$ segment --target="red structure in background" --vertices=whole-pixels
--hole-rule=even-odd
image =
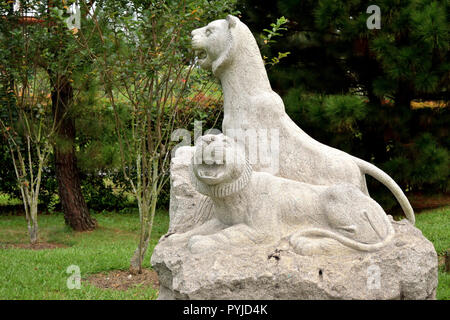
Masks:
[[[33,17],[25,16],[23,16],[19,18],[19,23],[22,24],[28,25],[31,24],[43,23],[46,22],[42,19],[37,18]]]
[[[0,2],[2,1],[6,3],[11,7],[10,11],[11,13],[15,12],[20,11],[20,16],[18,19],[19,24],[27,25],[38,24],[42,24],[46,22],[46,20],[39,17],[36,17],[32,15],[28,15],[28,12],[23,12],[23,8],[21,8],[20,4],[20,0],[0,0]],[[45,1],[47,5],[47,12],[48,14],[51,7],[52,9],[54,0],[49,0]],[[96,0],[92,0],[86,3],[87,8],[87,12],[92,8]],[[7,16],[0,16],[1,17],[7,20]],[[17,3],[18,9],[14,9],[14,7]]]
[[[19,13],[18,23],[23,25],[42,24],[47,21],[43,19],[38,17],[34,17],[33,15],[27,15],[30,13],[24,11],[20,4],[20,0],[3,0],[3,2],[7,3],[10,7],[10,12],[19,12],[20,14]],[[46,0],[47,6],[47,12],[49,12],[49,7],[50,9],[53,5],[52,4],[53,0],[48,0],[47,2]],[[2,16],[2,18],[6,19],[9,17],[5,16]],[[18,7],[14,8],[16,4]]]

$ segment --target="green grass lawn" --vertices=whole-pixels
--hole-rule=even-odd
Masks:
[[[16,248],[0,249],[0,299],[155,299],[158,291],[152,288],[132,288],[126,291],[107,289],[99,289],[82,280],[81,289],[69,290],[66,285],[68,276],[66,272],[68,265],[79,265],[82,279],[86,278],[90,274],[116,269],[127,270],[129,266],[129,261],[138,241],[138,235],[139,218],[137,213],[131,214],[103,213],[94,215],[100,226],[97,230],[83,233],[74,232],[64,226],[64,219],[62,214],[43,215],[39,216],[40,241],[45,241],[65,244],[70,247],[45,250],[33,250]],[[0,243],[28,243],[25,216],[0,216]],[[144,267],[150,268],[150,255],[159,238],[167,231],[169,219],[166,211],[156,213],[150,247],[145,259]]]
[[[422,232],[426,238],[432,242],[438,254],[442,256],[446,250],[450,250],[450,206],[433,210],[425,211],[417,215],[416,216],[416,225]],[[439,281],[437,293],[437,299],[442,300],[450,300],[450,273],[444,273],[444,266],[439,267]]]
[[[92,274],[116,269],[127,270],[130,258],[136,246],[138,238],[138,214],[101,213],[93,215],[98,221],[100,226],[96,231],[81,233],[73,232],[64,226],[63,214],[39,215],[40,240],[64,244],[69,247],[46,250],[33,250],[14,248],[0,249],[0,299],[156,299],[157,291],[152,288],[133,288],[123,291],[108,289],[99,289],[83,281],[81,289],[68,289],[66,283],[68,276],[66,272],[67,267],[71,265],[79,265],[83,279]],[[439,254],[443,254],[450,246],[450,207],[420,213],[417,217],[417,226],[434,245]],[[24,216],[0,216],[0,243],[28,243],[28,236],[26,230],[26,222]],[[144,267],[150,268],[150,255],[159,237],[167,231],[169,219],[167,211],[159,211],[155,217],[155,224],[150,249],[145,259]],[[439,272],[438,299],[450,300],[450,274],[445,274],[441,266]]]

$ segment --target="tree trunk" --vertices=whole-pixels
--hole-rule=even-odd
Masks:
[[[24,203],[27,222],[29,236],[31,245],[35,245],[38,241],[38,224],[37,219],[38,203],[37,199],[33,199],[29,196],[25,198],[25,192],[22,190],[23,201]]]
[[[38,225],[36,220],[35,220],[29,228],[30,243],[33,245],[37,243],[38,239]]]
[[[142,272],[142,265],[150,240],[150,234],[147,234],[147,237],[144,242],[142,246],[139,244],[134,253],[130,261],[130,267],[129,269],[130,273],[135,274],[141,274]]]
[[[411,84],[405,81],[399,81],[396,92],[394,98],[396,107],[398,107],[402,108],[406,110],[410,110],[410,103],[413,97],[413,88]]]
[[[81,191],[81,185],[75,152],[74,143],[76,133],[74,120],[67,111],[72,103],[73,96],[73,92],[71,84],[65,77],[61,77],[58,81],[52,81],[52,104],[53,114],[56,120],[57,126],[57,140],[54,146],[54,152],[56,177],[58,182],[58,190],[66,224],[76,231],[84,231],[96,229],[97,224],[96,220],[91,217],[84,198]]]
[[[445,253],[445,272],[450,273],[450,250],[447,250]]]
[[[138,246],[135,251],[130,261],[130,266],[129,271],[133,274],[142,274],[142,265],[143,261],[150,239],[151,231],[148,230],[148,218],[150,209],[148,205],[146,200],[141,199],[139,204],[140,216],[140,236]]]
[[[156,210],[156,205],[159,193],[157,191],[157,182],[153,183],[152,189],[150,209],[145,203],[139,204],[141,220],[140,222],[141,224],[140,241],[137,248],[134,253],[130,261],[130,272],[134,274],[142,274],[142,264],[150,242],[152,233],[153,223],[154,218]],[[157,163],[153,162],[153,177],[154,181],[156,180],[157,172]]]

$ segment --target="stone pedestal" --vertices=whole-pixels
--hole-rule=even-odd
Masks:
[[[414,227],[406,220],[393,223],[396,234],[391,244],[377,252],[367,253],[354,250],[340,251],[333,255],[302,256],[282,247],[258,246],[246,247],[230,250],[220,250],[203,254],[192,254],[185,243],[175,247],[166,239],[162,239],[155,249],[152,258],[152,265],[159,275],[160,291],[159,299],[350,299],[435,299],[438,276],[438,264],[437,255],[433,246],[422,234],[420,230]]]

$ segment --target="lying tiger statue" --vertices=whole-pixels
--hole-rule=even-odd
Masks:
[[[345,246],[356,250],[367,251],[375,251],[388,244],[394,235],[394,230],[383,209],[373,200],[352,184],[341,184],[330,186],[313,185],[275,176],[265,172],[254,172],[245,155],[243,147],[224,135],[218,135],[205,135],[197,142],[191,166],[191,180],[198,192],[210,198],[213,204],[212,213],[207,221],[191,230],[181,234],[173,234],[167,237],[171,241],[186,241],[191,252],[197,253],[209,250],[225,249],[233,245],[274,244],[285,238],[296,252],[302,253],[304,244],[318,243],[320,238],[332,239]]]

